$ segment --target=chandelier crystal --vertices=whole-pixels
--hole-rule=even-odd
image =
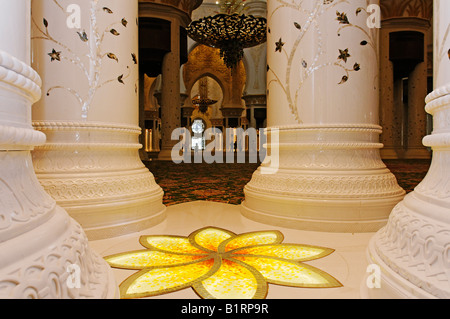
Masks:
[[[189,37],[201,44],[220,49],[220,53],[227,67],[233,69],[243,57],[245,48],[249,48],[266,42],[267,38],[267,22],[266,18],[249,15],[241,14],[245,9],[243,5],[245,1],[233,1],[221,0],[219,4],[221,12],[213,16],[208,16],[192,22],[186,29]]]

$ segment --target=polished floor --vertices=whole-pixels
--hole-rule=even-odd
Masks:
[[[266,298],[271,299],[356,299],[360,298],[360,285],[363,283],[367,268],[366,255],[366,248],[373,233],[354,234],[324,233],[301,231],[270,226],[251,221],[240,214],[239,206],[235,205],[205,201],[196,201],[168,207],[166,220],[161,224],[141,232],[114,238],[91,242],[92,248],[104,257],[115,254],[143,249],[139,242],[139,238],[144,235],[161,235],[186,236],[199,229],[210,226],[222,228],[240,234],[249,232],[278,230],[284,235],[284,243],[310,245],[331,248],[335,250],[332,254],[320,259],[305,262],[326,272],[338,280],[344,286],[337,288],[295,288],[270,284]],[[190,287],[179,291],[152,297],[156,299],[162,298],[169,299],[199,299],[199,297]],[[118,284],[134,274],[137,270],[113,269]]]
[[[347,234],[343,233],[327,233],[295,230],[262,224],[243,217],[240,212],[239,205],[243,198],[242,188],[250,179],[256,164],[231,164],[220,169],[210,166],[193,165],[187,166],[164,162],[145,163],[153,173],[157,182],[165,191],[164,203],[167,207],[167,218],[160,224],[140,232],[104,240],[92,241],[91,246],[103,257],[121,253],[144,249],[139,240],[141,236],[160,235],[180,236],[185,237],[198,230],[207,227],[217,227],[238,234],[261,231],[280,231],[284,237],[283,243],[319,246],[334,249],[334,253],[319,259],[309,261],[305,263],[328,273],[343,285],[337,288],[301,288],[270,284],[265,299],[361,299],[360,286],[366,284],[365,277],[368,273],[366,251],[368,244],[374,233]],[[401,186],[409,193],[423,179],[430,165],[430,161],[386,161],[387,165],[396,176]],[[152,299],[200,299],[199,295],[190,287],[148,298]],[[137,272],[137,270],[120,269],[112,268],[118,285]]]

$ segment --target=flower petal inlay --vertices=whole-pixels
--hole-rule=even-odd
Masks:
[[[198,230],[189,236],[190,241],[192,244],[200,249],[204,249],[211,252],[217,252],[220,244],[224,241],[232,237],[237,236],[233,233],[222,229],[212,227],[209,227]]]
[[[264,298],[267,293],[267,283],[261,275],[253,269],[240,263],[224,259],[220,268],[214,275],[193,286],[194,290],[204,299],[257,299]]]
[[[326,256],[330,254],[335,250],[331,249],[313,246],[302,245],[288,244],[279,244],[277,245],[266,245],[250,247],[246,247],[233,251],[233,255],[254,255],[261,256],[274,257],[281,258],[293,261],[306,261],[318,259]]]
[[[153,267],[165,267],[170,266],[187,264],[198,261],[205,258],[208,255],[199,255],[193,256],[189,255],[173,254],[158,251],[148,250],[144,250],[140,251],[136,251],[109,256],[106,260],[112,267],[127,269],[141,269]]]
[[[189,239],[185,237],[169,236],[142,236],[139,241],[145,247],[151,249],[156,249],[165,251],[170,252],[182,254],[206,254],[206,252],[195,247],[190,243]]]
[[[276,231],[268,231],[264,232],[256,232],[238,235],[238,236],[231,238],[227,241],[223,243],[223,247],[224,247],[223,251],[226,252],[232,251],[232,250],[250,246],[270,244],[278,244],[282,242],[284,238],[280,232]]]
[[[343,286],[337,280],[328,274],[312,266],[280,259],[272,258],[267,258],[244,256],[233,256],[233,258],[249,265],[260,272],[268,282],[275,284],[307,288],[325,288],[338,287]]]
[[[132,298],[149,297],[177,291],[191,286],[198,281],[208,277],[213,273],[217,271],[218,266],[215,265],[214,259],[210,259],[202,262],[180,266],[162,268],[144,269],[129,278],[120,285],[121,298],[129,299]]]
[[[139,271],[120,284],[121,298],[135,298],[150,297],[180,290],[191,286],[201,298],[231,299],[261,299],[266,297],[269,283],[304,288],[322,288],[341,287],[341,283],[326,272],[301,262],[322,258],[332,253],[333,249],[315,246],[292,244],[282,244],[284,237],[280,231],[262,231],[237,235],[230,231],[213,227],[208,227],[197,230],[187,237],[173,236],[141,236],[139,242],[148,249],[112,255],[104,258],[112,267]]]

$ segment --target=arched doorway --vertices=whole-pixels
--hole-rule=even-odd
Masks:
[[[211,87],[212,91],[221,89],[220,104],[216,103],[220,111],[206,116],[207,122],[210,121],[212,126],[222,129],[227,128],[229,122],[235,122],[239,124],[243,116],[245,116],[245,104],[242,99],[242,95],[246,81],[246,71],[242,60],[236,70],[231,70],[227,68],[220,56],[220,50],[203,45],[198,45],[190,51],[188,61],[183,68],[183,78],[187,95],[193,97],[192,93],[196,90],[195,85],[197,85],[198,81],[205,77],[215,86],[215,89]],[[192,118],[195,109],[192,104],[192,101],[187,100],[183,108],[183,116],[188,119],[184,122],[189,125],[189,122]],[[205,115],[200,117],[205,119]]]
[[[191,90],[190,98],[192,100],[197,98],[202,99],[208,99],[216,102],[209,105],[205,112],[197,107],[193,112],[191,118],[192,118],[208,114],[207,117],[212,119],[219,118],[222,116],[220,109],[223,103],[224,95],[223,88],[212,75],[208,74],[203,76],[195,82]]]

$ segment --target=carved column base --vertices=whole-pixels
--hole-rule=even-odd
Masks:
[[[2,176],[2,195],[0,201],[4,204],[8,194],[9,202],[2,208],[12,213],[8,219],[4,214],[0,227],[0,233],[2,244],[0,251],[0,298],[22,299],[27,298],[39,299],[46,298],[54,299],[105,298],[119,298],[118,289],[112,271],[102,258],[90,249],[87,238],[79,224],[77,223],[43,191],[34,175],[29,152],[0,152],[0,176]],[[80,279],[76,278],[79,273]],[[69,272],[70,268],[74,273]]]
[[[241,207],[244,216],[264,223],[297,229],[332,232],[371,232],[376,231],[386,224],[389,214],[394,206],[402,199],[405,193],[398,185],[395,177],[386,167],[379,157],[379,149],[383,146],[376,142],[379,136],[380,130],[379,126],[367,125],[352,126],[334,125],[322,127],[304,125],[300,126],[280,128],[279,135],[279,167],[274,166],[273,155],[271,164],[264,164],[254,173],[251,182],[244,188],[245,200]],[[270,148],[275,149],[273,144]]]
[[[0,50],[0,236],[0,299],[48,298],[52,299],[65,298],[119,298],[118,288],[111,269],[107,263],[90,248],[85,234],[82,229],[43,189],[36,177],[33,167],[30,152],[36,146],[45,143],[45,135],[32,129],[31,124],[31,105],[39,98],[41,81],[38,75],[26,64]]]
[[[363,282],[361,294],[363,298],[387,298],[391,299],[430,298],[450,298],[450,288],[449,281],[450,269],[448,261],[448,255],[450,239],[449,222],[437,216],[448,216],[448,209],[432,202],[414,192],[407,195],[404,201],[399,204],[392,212],[388,225],[379,231],[372,239],[368,248],[368,264],[378,264],[381,269],[381,278],[380,287],[370,289]],[[430,213],[436,216],[429,218]]]
[[[427,99],[427,111],[434,116],[434,130],[433,134],[424,138],[424,145],[428,146],[433,148],[433,159],[428,174],[412,193],[408,194],[403,201],[396,206],[391,215],[388,224],[374,236],[368,249],[368,257],[369,263],[378,264],[382,270],[381,279],[381,287],[377,289],[370,289],[362,285],[362,295],[367,298],[450,298],[450,173],[449,169],[450,163],[450,85],[432,92]]]
[[[34,122],[34,127],[48,136],[48,143],[33,152],[35,170],[41,184],[48,193],[76,220],[80,223],[90,240],[114,237],[148,228],[162,222],[165,217],[165,207],[162,203],[163,191],[156,183],[153,175],[143,164],[139,157],[138,149],[142,146],[136,142],[141,130],[136,127],[102,123]]]

